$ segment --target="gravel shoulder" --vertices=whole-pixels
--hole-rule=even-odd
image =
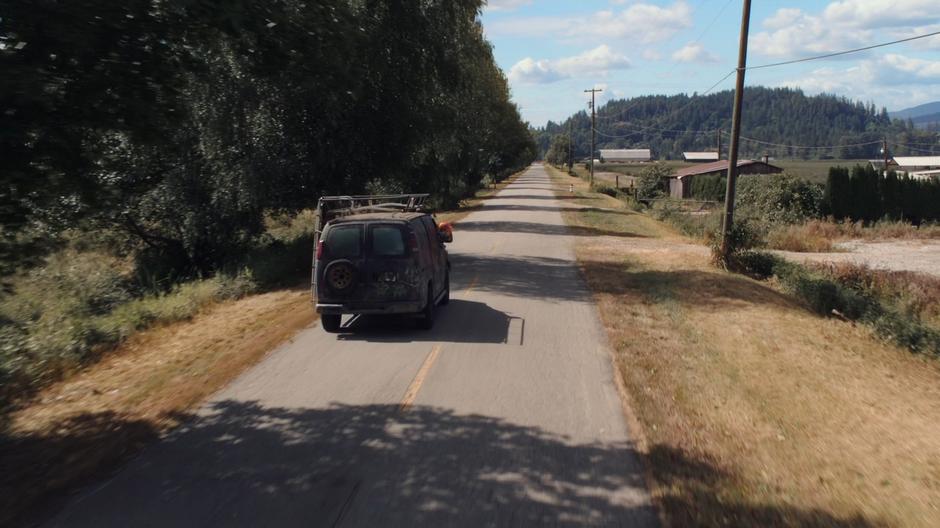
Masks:
[[[826,262],[864,264],[872,268],[899,271],[910,271],[940,276],[940,240],[913,240],[879,241],[852,240],[836,244],[840,251],[823,253],[803,253],[787,251],[773,251],[773,253],[792,261],[801,263],[814,262]]]

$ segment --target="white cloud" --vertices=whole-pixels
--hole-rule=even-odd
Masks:
[[[549,83],[579,75],[606,75],[609,70],[625,69],[630,67],[630,61],[626,56],[616,53],[608,45],[602,45],[578,55],[554,60],[545,59],[537,60],[528,57],[519,61],[511,67],[508,77],[515,82],[542,84]]]
[[[780,83],[784,86],[799,87],[810,93],[837,93],[858,100],[875,101],[890,108],[901,108],[936,100],[940,89],[940,61],[933,61],[903,56],[898,54],[889,54],[881,57],[863,60],[856,65],[843,68],[835,68],[829,67],[816,69],[806,75]]]
[[[550,61],[546,60],[541,60],[537,61],[527,56],[512,66],[508,75],[509,79],[514,82],[537,84],[552,83],[566,77],[555,69]]]
[[[940,23],[940,8],[936,0],[843,0],[831,2],[816,15],[792,8],[779,9],[762,23],[765,30],[752,35],[750,46],[757,53],[778,57],[794,57],[823,53],[927,33],[936,24]],[[940,39],[931,38],[929,46],[940,46]]]
[[[615,39],[646,44],[665,41],[673,36],[677,32],[692,26],[692,9],[685,0],[679,0],[667,6],[642,3],[633,3],[623,9],[599,11],[587,16],[575,17],[569,16],[527,17],[496,21],[487,28],[488,35],[524,36],[541,37],[554,33],[568,40]]]
[[[654,60],[659,60],[662,58],[662,54],[658,51],[654,49],[647,49],[643,51],[642,56],[644,59],[653,61]]]
[[[677,62],[692,63],[714,63],[719,61],[718,56],[704,49],[703,45],[696,43],[689,43],[684,46],[672,54],[672,59]]]
[[[532,3],[532,0],[488,0],[484,9],[488,11],[513,11]]]

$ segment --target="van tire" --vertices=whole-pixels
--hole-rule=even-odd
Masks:
[[[435,316],[435,302],[432,284],[428,285],[427,301],[425,306],[421,313],[421,317],[419,320],[419,328],[425,330],[429,330],[433,328]]]
[[[439,305],[448,305],[450,298],[450,291],[449,272],[445,276],[445,283],[444,287],[445,287],[442,298]]]
[[[331,333],[338,333],[340,329],[341,319],[341,314],[320,314],[321,326],[326,332]]]

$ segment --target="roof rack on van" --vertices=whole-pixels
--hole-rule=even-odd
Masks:
[[[317,226],[316,231],[318,235],[325,224],[334,218],[356,214],[372,212],[401,212],[422,211],[429,194],[370,195],[344,196],[326,196],[319,199],[317,209]]]

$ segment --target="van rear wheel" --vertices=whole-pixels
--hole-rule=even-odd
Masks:
[[[339,331],[341,322],[341,314],[321,314],[320,318],[321,320],[321,325],[324,330],[329,333],[336,333]]]
[[[445,287],[443,295],[440,304],[443,305],[448,305],[450,298],[450,291],[449,272],[445,276]]]
[[[434,326],[435,312],[435,302],[433,290],[433,287],[429,284],[426,305],[421,313],[421,317],[419,321],[419,327],[425,330],[429,330]]]

